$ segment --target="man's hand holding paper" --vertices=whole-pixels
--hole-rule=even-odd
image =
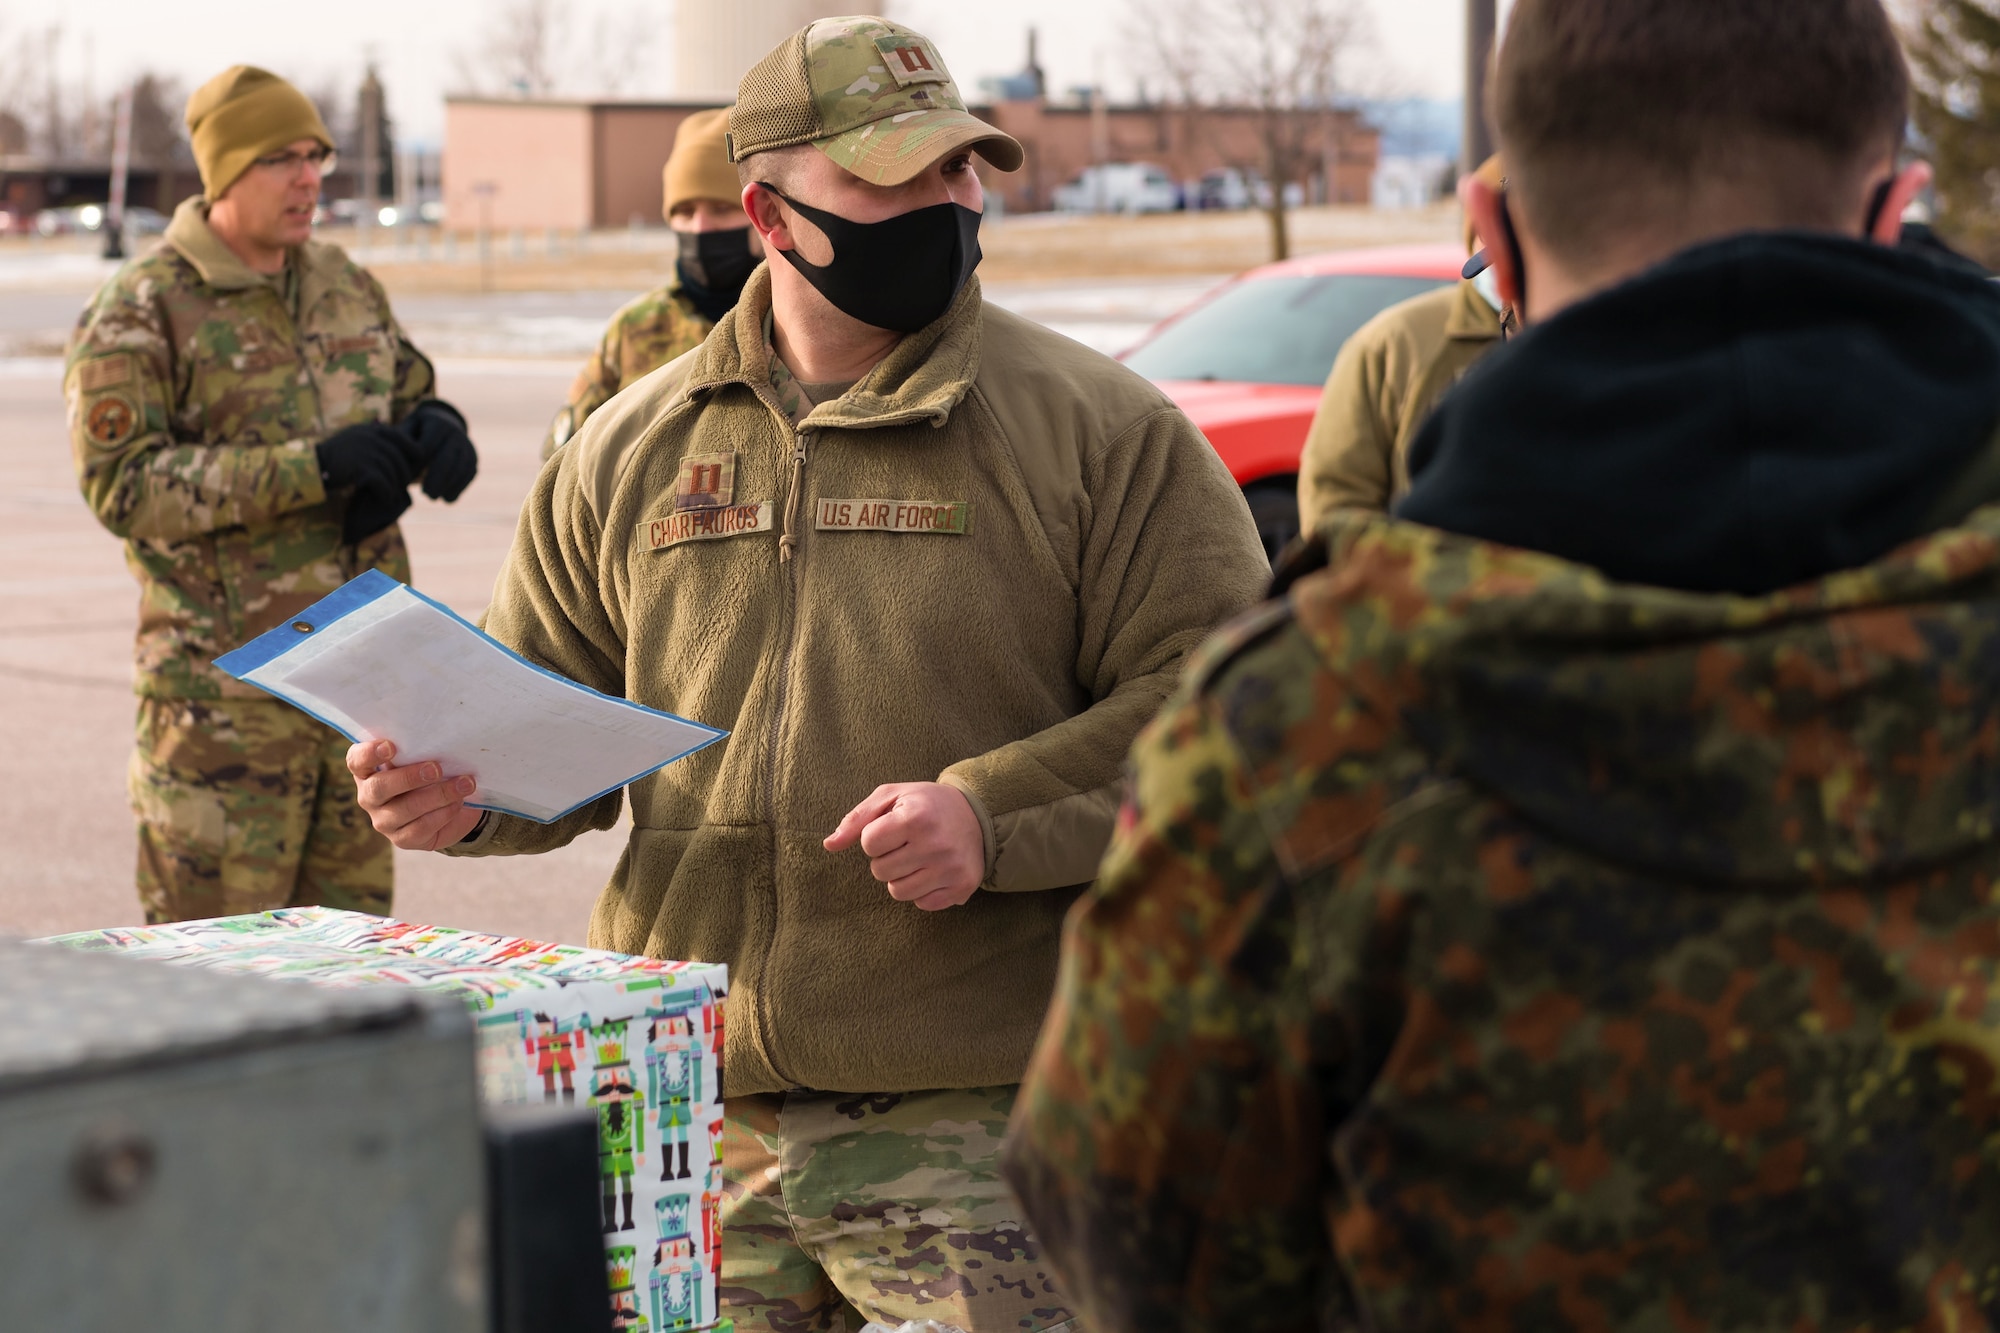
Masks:
[[[397,747],[390,741],[362,741],[350,747],[346,762],[357,782],[360,804],[376,830],[400,849],[433,852],[459,843],[477,827],[483,812],[465,804],[478,788],[475,776],[463,774],[447,776],[434,760],[398,766],[393,763]]]

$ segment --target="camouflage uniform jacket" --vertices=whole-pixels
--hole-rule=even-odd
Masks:
[[[1181,692],[1137,743],[1133,786],[1100,879],[1070,918],[1056,998],[1016,1114],[1008,1173],[1091,1329],[1992,1329],[2000,1297],[2000,605],[2000,506],[1861,569],[1757,599],[1614,585],[1583,566],[1370,516],[1339,516],[1327,527],[1335,562],[1197,654]]]
[[[136,676],[140,694],[168,698],[267,697],[213,669],[212,659],[275,625],[371,567],[407,581],[408,560],[401,534],[394,525],[353,547],[341,543],[341,503],[322,486],[314,445],[341,427],[365,420],[398,420],[433,391],[433,368],[400,331],[380,284],[335,246],[311,241],[294,256],[289,303],[285,283],[250,270],[209,229],[201,199],[183,203],[161,243],[121,269],[97,292],[71,338],[65,380],[70,438],[82,492],[100,523],[127,542],[127,559],[142,588]]]
[[[714,325],[694,305],[676,280],[626,303],[612,318],[595,352],[574,378],[565,407],[557,413],[541,449],[544,461],[579,430],[587,418],[623,388],[699,346]]]

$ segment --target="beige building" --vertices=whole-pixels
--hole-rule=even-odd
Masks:
[[[448,227],[467,232],[485,224],[499,230],[569,230],[660,224],[662,170],[679,123],[693,112],[725,101],[656,103],[455,97],[448,99],[442,187]],[[1158,164],[1180,183],[1196,182],[1207,172],[1258,161],[1258,120],[1254,113],[1223,110],[1191,113],[1166,107],[1113,106],[1098,110],[1050,103],[1039,97],[973,107],[975,112],[1021,140],[1029,157],[1023,171],[1004,175],[979,162],[982,181],[1013,213],[1046,210],[1054,190],[1096,161],[1143,161]],[[1315,162],[1302,184],[1311,202],[1366,203],[1379,153],[1379,134],[1354,111],[1311,114]]]
[[[1161,167],[1172,180],[1191,187],[1209,173],[1230,170],[1259,176],[1264,161],[1262,116],[1255,111],[1224,108],[1185,109],[1164,105],[1088,105],[1054,103],[1038,96],[1002,101],[972,110],[1021,142],[1027,154],[1022,170],[1007,175],[981,168],[982,182],[1013,212],[1044,211],[1052,206],[1054,191],[1097,162],[1145,162]],[[1380,152],[1380,133],[1354,109],[1335,110],[1282,113],[1310,162],[1297,183],[1307,203],[1367,204]]]
[[[485,225],[501,231],[557,229],[565,231],[661,223],[663,169],[678,127],[686,117],[714,103],[534,100],[456,96],[447,99],[442,189],[448,227],[466,232]]]

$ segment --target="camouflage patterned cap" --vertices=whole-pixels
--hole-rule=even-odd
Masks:
[[[895,185],[906,182],[946,155],[969,148],[1003,171],[1019,169],[1025,157],[1020,143],[969,113],[934,44],[908,28],[871,15],[818,19],[790,37],[743,76],[730,118],[731,160],[797,144],[811,143],[844,169],[874,184]]]

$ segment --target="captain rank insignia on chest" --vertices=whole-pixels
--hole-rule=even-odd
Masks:
[[[734,451],[686,456],[681,462],[675,491],[674,510],[679,511],[729,508],[733,500],[736,463]]]
[[[773,508],[771,501],[735,503],[736,453],[730,452],[690,455],[681,460],[675,488],[672,512],[667,517],[647,520],[637,525],[638,550],[658,551],[693,541],[772,532]]]

